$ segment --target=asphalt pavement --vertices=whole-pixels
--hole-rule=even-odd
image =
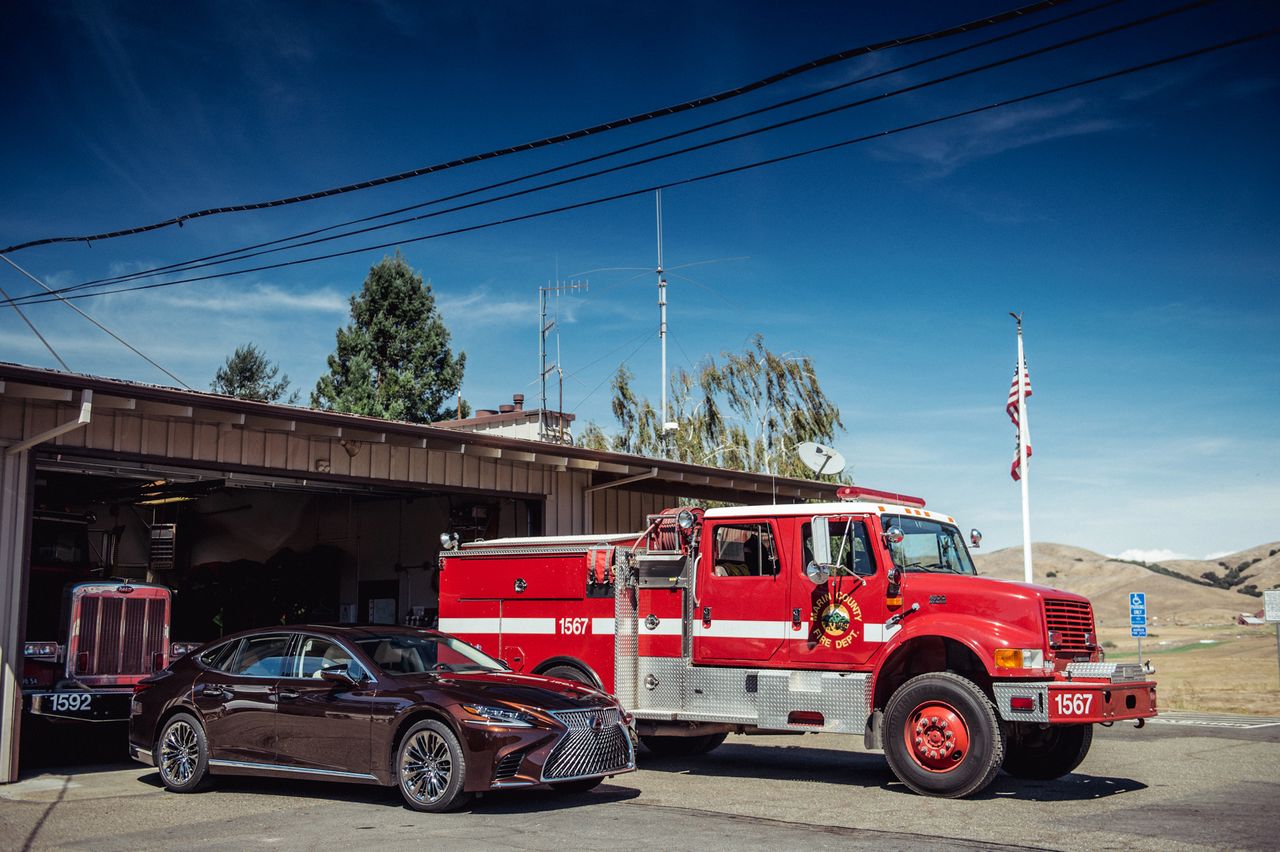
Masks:
[[[864,752],[857,738],[829,735],[732,737],[715,753],[694,759],[658,758],[641,751],[639,771],[615,778],[588,794],[564,795],[541,790],[489,794],[457,814],[427,815],[404,809],[395,790],[357,785],[218,777],[211,791],[187,796],[165,793],[151,768],[111,762],[86,767],[34,769],[17,784],[0,786],[0,849],[292,849],[339,848],[355,851],[408,843],[453,849],[584,850],[628,848],[696,849],[702,852],[747,848],[794,849],[1160,849],[1274,849],[1280,846],[1280,719],[1169,714],[1139,731],[1128,725],[1098,730],[1093,749],[1076,773],[1052,782],[1025,782],[1003,775],[977,798],[958,801],[919,797],[894,780],[881,754]]]

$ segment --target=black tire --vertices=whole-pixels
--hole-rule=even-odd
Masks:
[[[588,674],[575,666],[560,664],[552,667],[541,673],[543,676],[573,681],[595,688],[597,685]]]
[[[1020,723],[1016,727],[1007,745],[1003,768],[1009,774],[1020,779],[1043,780],[1055,779],[1071,773],[1086,757],[1091,746],[1093,734],[1093,724],[1047,726],[1043,728],[1033,723]]]
[[[466,768],[465,754],[457,738],[446,724],[434,720],[426,720],[413,725],[401,738],[393,768],[397,786],[409,808],[425,812],[440,813],[463,806],[471,799],[471,794],[463,791]]]
[[[722,744],[727,736],[726,732],[696,736],[670,736],[648,735],[640,737],[642,743],[654,754],[660,756],[694,756],[708,753]]]
[[[177,793],[189,793],[198,791],[206,785],[208,774],[208,745],[203,726],[193,715],[180,713],[170,718],[162,728],[156,741],[153,757],[163,783],[167,790]]]
[[[890,696],[885,710],[883,736],[886,757],[893,772],[907,786],[919,794],[949,798],[965,797],[984,790],[996,776],[1004,760],[1005,737],[991,702],[974,682],[951,673],[929,673],[909,680]]]
[[[603,781],[604,777],[598,777],[564,782],[552,783],[550,786],[557,792],[568,794],[578,794],[587,792],[599,786]]]

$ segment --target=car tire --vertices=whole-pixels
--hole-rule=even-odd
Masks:
[[[906,786],[920,794],[948,798],[958,798],[972,795],[986,788],[998,773],[1004,759],[1005,737],[991,702],[976,684],[958,675],[941,672],[921,675],[908,681],[895,691],[886,705],[883,732],[885,753],[891,769]]]
[[[708,753],[723,743],[728,734],[722,732],[697,736],[671,736],[649,735],[639,737],[642,743],[654,754],[660,756],[694,756]]]
[[[206,734],[199,720],[190,714],[180,713],[170,718],[165,724],[156,740],[154,759],[162,781],[168,791],[178,793],[189,793],[198,791],[206,785],[208,773],[208,746]]]
[[[562,679],[577,682],[595,688],[596,684],[585,672],[575,666],[567,665],[556,665],[541,673],[542,676]]]
[[[1093,724],[1041,726],[1029,723],[1019,723],[1008,743],[1003,765],[1005,772],[1020,779],[1049,780],[1061,777],[1075,770],[1088,754],[1092,742]]]
[[[553,783],[549,785],[556,791],[560,793],[571,794],[578,794],[587,792],[597,787],[604,781],[604,777],[598,777],[564,782]]]
[[[403,736],[397,749],[394,769],[397,785],[407,805],[414,810],[433,813],[445,812],[462,806],[470,800],[472,795],[463,791],[466,769],[465,755],[457,738],[447,725],[435,720],[426,720],[413,725]]]

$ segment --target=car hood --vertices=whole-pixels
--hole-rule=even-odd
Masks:
[[[403,679],[407,685],[435,690],[447,690],[456,700],[483,703],[512,704],[547,710],[585,709],[594,707],[613,706],[613,699],[599,690],[573,681],[509,672],[426,674]]]

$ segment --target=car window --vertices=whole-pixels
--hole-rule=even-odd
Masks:
[[[200,654],[197,659],[203,665],[213,670],[224,671],[238,648],[241,641],[235,640],[214,647]]]
[[[346,649],[334,642],[323,638],[303,635],[297,652],[290,662],[288,669],[292,678],[319,678],[322,669],[342,665],[351,665],[352,657]]]
[[[246,676],[273,677],[281,676],[284,672],[290,636],[286,634],[248,637],[243,640],[239,651],[234,661],[226,670],[230,674]]]

